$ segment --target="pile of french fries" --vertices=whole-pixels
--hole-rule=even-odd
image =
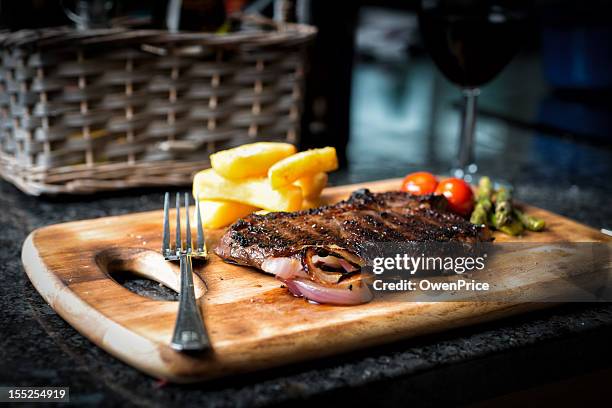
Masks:
[[[320,195],[328,180],[327,172],[338,169],[338,162],[335,149],[331,147],[309,150],[297,153],[296,147],[288,143],[258,142],[215,153],[210,156],[212,168],[201,171],[195,175],[193,185],[193,195],[199,201],[202,220],[205,228],[219,228],[229,225],[238,219],[256,211],[294,211],[318,206]]]

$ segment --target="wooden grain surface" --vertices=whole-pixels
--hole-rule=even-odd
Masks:
[[[392,341],[487,321],[551,305],[552,303],[525,303],[518,298],[512,302],[396,302],[377,299],[369,304],[347,307],[312,304],[292,296],[276,280],[253,269],[226,264],[213,254],[207,264],[195,266],[195,273],[207,280],[208,292],[197,275],[194,282],[214,350],[207,355],[189,355],[176,352],[169,348],[178,302],[153,300],[133,293],[112,279],[110,275],[130,271],[158,281],[177,291],[177,266],[164,261],[158,252],[161,245],[162,211],[153,211],[49,226],[33,231],[24,243],[22,257],[26,272],[36,288],[55,311],[91,341],[125,362],[153,376],[179,382],[191,382],[282,365],[322,357]],[[496,234],[496,243],[517,240],[521,242],[610,241],[607,237],[594,229],[541,209],[528,207],[528,212],[546,219],[548,229],[541,233],[529,233],[518,239]],[[551,274],[540,275],[531,268],[519,270],[514,263],[498,274],[505,283],[525,291],[553,287]],[[399,180],[388,180],[357,185],[328,188],[322,197],[326,203],[346,198],[351,191],[364,186],[379,192],[399,187]],[[207,231],[207,245],[212,249],[223,230]]]

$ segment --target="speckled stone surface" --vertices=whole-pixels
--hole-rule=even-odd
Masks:
[[[280,403],[313,402],[345,402],[434,405],[471,402],[605,367],[612,367],[612,304],[573,304],[503,320],[336,357],[204,384],[185,386],[163,384],[123,364],[92,344],[59,318],[31,286],[20,263],[20,247],[27,234],[36,228],[55,223],[161,208],[162,190],[139,190],[82,197],[35,198],[24,195],[6,182],[0,182],[0,311],[0,385],[24,385],[71,386],[71,402],[84,406],[261,406]],[[506,145],[480,148],[482,172],[513,182],[518,198],[599,228],[612,226],[611,152],[575,146],[552,139],[516,132],[510,140],[523,148],[515,149]],[[426,135],[386,135],[398,149],[368,145],[364,129],[357,131],[349,151],[349,167],[331,177],[334,185],[401,176],[410,171],[424,168],[443,173],[447,163],[445,157],[421,156],[417,148]]]

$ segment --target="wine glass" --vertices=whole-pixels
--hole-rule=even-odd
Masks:
[[[471,182],[478,169],[474,159],[474,139],[477,110],[477,100],[481,86],[494,78],[508,63],[517,52],[520,47],[527,17],[527,6],[525,2],[496,0],[423,0],[419,13],[419,23],[425,45],[436,65],[448,80],[461,87],[464,101],[457,160],[451,172],[455,176]]]

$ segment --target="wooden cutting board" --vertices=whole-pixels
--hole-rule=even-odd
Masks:
[[[214,350],[208,355],[189,355],[176,352],[169,347],[177,310],[177,302],[153,300],[134,293],[115,281],[110,275],[131,271],[158,281],[176,290],[178,273],[177,266],[164,261],[158,253],[161,244],[162,210],[40,227],[29,235],[23,246],[22,258],[25,269],[34,286],[57,313],[91,341],[123,361],[153,376],[179,382],[190,382],[277,366],[304,360],[318,358],[397,340],[487,321],[547,306],[553,303],[451,302],[421,303],[376,301],[365,305],[345,307],[312,304],[292,296],[273,278],[249,268],[226,264],[213,254],[207,264],[195,268],[195,272],[206,280],[209,290],[205,291],[202,281],[196,277],[196,288]],[[548,227],[544,233],[527,233],[520,242],[607,241],[608,237],[596,230],[545,210],[529,207],[527,211],[546,220]],[[346,198],[351,191],[364,187],[377,191],[398,189],[399,180],[382,181],[326,189],[323,198],[326,203]],[[514,276],[517,288],[548,287],[551,275],[540,276],[532,270],[527,274]],[[212,249],[223,230],[207,231],[207,246]],[[497,235],[497,242],[512,240],[507,236]]]

